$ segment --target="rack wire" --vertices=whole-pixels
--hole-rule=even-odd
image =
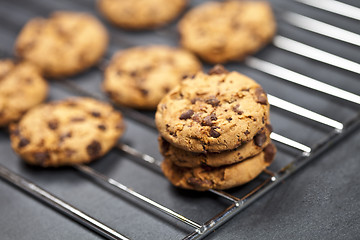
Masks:
[[[128,194],[133,199],[142,201],[148,206],[161,212],[194,229],[183,239],[202,239],[276,186],[295,172],[314,159],[320,154],[326,151],[349,133],[360,126],[360,111],[346,121],[338,121],[306,108],[287,101],[274,95],[268,94],[269,102],[272,106],[326,126],[330,129],[324,138],[309,146],[275,132],[271,133],[271,138],[278,143],[283,144],[288,148],[294,148],[298,153],[291,162],[284,165],[277,171],[265,170],[259,184],[240,196],[235,196],[225,191],[209,190],[208,192],[230,202],[227,207],[206,221],[199,223],[193,220],[136,191],[114,179],[86,165],[77,165],[72,168],[117,192]],[[21,176],[11,171],[6,167],[0,164],[0,177],[23,190],[76,221],[93,230],[108,239],[130,239],[120,233],[56,196]],[[269,60],[264,60],[256,56],[246,58],[243,65],[254,70],[300,86],[305,89],[310,89],[354,104],[357,110],[360,103],[360,96],[332,85],[278,65]],[[314,60],[350,72],[358,77],[360,73],[360,64],[350,60],[330,53],[282,35],[278,34],[268,48],[272,51],[284,50],[293,55],[299,55],[306,58],[310,61]],[[280,16],[280,21],[284,21],[293,27],[300,28],[313,34],[320,34],[352,45],[359,46],[359,35],[350,31],[331,25],[291,11],[287,11]],[[302,0],[294,0],[302,4],[328,11],[338,14],[342,14],[357,20],[359,9],[350,5],[331,0],[312,1]],[[115,148],[122,152],[138,159],[147,167],[160,171],[160,160],[141,152],[130,145],[120,142]],[[154,119],[147,114],[131,109],[117,106],[126,117],[137,121],[151,129],[155,129]],[[109,100],[102,95],[90,92],[67,79],[63,79],[57,82],[76,95],[83,95],[106,101]],[[4,22],[11,32],[15,25],[11,20],[0,17],[0,22]],[[166,37],[174,33],[174,28],[155,32]],[[125,39],[117,43],[121,46],[129,47],[134,45]],[[101,72],[108,59],[104,59],[96,68]],[[345,14],[341,11],[344,7],[347,9]],[[85,4],[83,1],[76,4]]]

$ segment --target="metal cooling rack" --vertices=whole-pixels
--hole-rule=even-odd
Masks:
[[[355,114],[344,121],[338,121],[272,95],[268,95],[269,103],[274,107],[306,119],[306,124],[312,121],[326,126],[327,130],[324,138],[316,140],[316,143],[309,146],[275,132],[271,134],[271,138],[275,141],[280,151],[291,148],[297,151],[294,158],[276,170],[267,170],[259,177],[257,183],[241,195],[231,194],[227,191],[209,190],[210,193],[228,201],[228,206],[210,219],[200,223],[193,220],[191,216],[186,217],[167,207],[126,186],[118,181],[105,175],[86,165],[79,165],[72,167],[77,171],[116,191],[130,195],[133,199],[145,202],[147,207],[158,210],[193,229],[183,239],[202,239],[214,230],[255,201],[320,154],[324,152],[360,125],[360,113],[358,106],[360,102],[360,96],[325,83],[322,79],[318,80],[276,64],[271,59],[255,56],[248,58],[243,62],[243,66],[266,75],[298,85],[305,91],[319,92],[324,95],[329,95],[341,102],[350,102],[351,106],[356,109]],[[120,233],[56,196],[8,169],[0,164],[0,176],[4,179],[80,223],[109,239],[130,239]],[[330,53],[298,40],[281,35],[281,29],[271,44],[265,51],[285,51],[290,53],[289,60],[294,56],[299,55],[307,61],[321,62],[320,66],[325,64],[341,71],[351,72],[352,76],[357,79],[360,72],[360,63]],[[360,46],[360,35],[333,25],[293,12],[281,6],[275,5],[279,25],[288,25],[295,29],[301,29],[315,35],[319,34],[338,41],[358,47]],[[359,21],[360,9],[347,4],[331,0],[312,1],[308,0],[294,0],[300,4],[306,5],[310,8],[318,8],[322,11],[327,11],[331,14],[340,14]],[[161,162],[150,155],[145,154],[125,143],[119,143],[115,148],[129,155],[138,159],[146,166],[158,171]],[[117,106],[127,117],[153,129],[155,128],[154,121],[152,114],[140,112],[132,109]],[[102,95],[90,92],[70,80],[64,79],[57,82],[75,95],[84,95],[108,102],[107,98]],[[134,45],[131,40],[124,38],[120,41],[117,36],[111,35],[115,41],[116,47],[129,47]],[[175,27],[164,29],[156,30],[153,32],[166,38],[174,35]],[[15,23],[8,19],[0,16],[0,20],[11,32],[14,27],[19,28]],[[43,7],[29,3],[26,7],[38,14]],[[106,58],[96,67],[100,72],[112,54],[108,54]],[[79,0],[76,4],[86,6],[89,2]],[[4,50],[8,46],[0,46]]]

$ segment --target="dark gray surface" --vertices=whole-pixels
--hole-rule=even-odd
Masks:
[[[360,200],[360,193],[358,173],[360,169],[360,133],[358,129],[342,142],[310,164],[209,236],[209,239],[358,239],[360,235]],[[6,131],[0,130],[0,163],[11,169],[132,239],[179,239],[190,233],[192,229],[165,216],[130,197],[115,194],[88,179],[70,168],[56,169],[40,169],[27,166],[12,152]],[[152,199],[200,223],[204,222],[226,207],[229,203],[208,193],[195,193],[173,188],[161,174],[152,170],[131,158],[114,150],[104,158],[91,164],[91,166]],[[101,239],[101,237],[67,218],[5,182],[0,181],[0,239]],[[359,110],[358,106],[290,84],[248,68],[238,63],[227,64],[227,68],[238,70],[252,77],[262,84],[267,92],[340,121],[344,121],[354,117]],[[0,49],[10,52],[17,33],[28,19],[38,15],[46,16],[49,12],[60,9],[89,11],[99,16],[90,0],[64,1],[27,0],[2,1],[0,5]],[[271,1],[276,8],[279,25],[279,34],[296,39],[360,63],[359,48],[297,29],[282,22],[280,6],[359,33],[358,22],[288,1],[275,0]],[[359,75],[354,74],[281,51],[269,46],[256,56],[358,94],[360,93]],[[326,136],[331,129],[272,107],[271,119],[276,132],[308,145],[313,145]],[[118,49],[133,45],[162,43],[172,45],[177,45],[176,24],[155,31],[135,32],[122,31],[104,22],[111,32],[112,38],[108,56]],[[123,141],[143,152],[161,159],[157,149],[156,132],[127,118],[128,129]],[[99,87],[102,77],[100,72],[96,68],[73,78],[74,83],[96,94],[101,94]],[[271,169],[277,170],[293,159],[298,153],[278,144],[279,150],[276,160]],[[56,82],[51,82],[51,91],[49,99],[60,99],[75,94]],[[251,187],[265,178],[261,175],[255,182],[230,191],[233,195],[242,196]],[[203,1],[191,1],[192,6]],[[346,2],[359,5],[356,0]]]

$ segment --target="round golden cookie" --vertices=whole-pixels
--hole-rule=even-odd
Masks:
[[[149,29],[157,27],[164,25],[169,22],[175,18],[183,11],[187,4],[187,0],[115,0],[98,0],[98,8],[107,19],[116,25],[123,28],[130,29],[140,30],[141,29]]]
[[[0,60],[0,127],[8,125],[11,122],[19,120],[24,113],[31,108],[45,100],[48,92],[48,87],[47,83],[40,74],[38,69],[32,64],[28,62],[23,62],[15,64],[12,60]]]
[[[224,165],[229,165],[235,163],[240,162],[248,158],[256,155],[263,151],[264,147],[268,145],[271,141],[270,136],[271,130],[267,127],[256,135],[252,140],[243,144],[239,147],[233,150],[224,151],[219,153],[196,153],[185,151],[170,144],[167,141],[160,137],[159,138],[160,151],[165,158],[169,160],[174,164],[181,167],[197,167],[203,165],[214,167],[218,167]]]
[[[174,87],[179,84],[184,77],[197,73],[201,68],[201,63],[189,52],[185,50],[163,46],[149,46],[147,47],[136,47],[120,51],[115,55],[106,69],[104,75],[103,88],[113,101],[121,105],[138,108],[154,110],[162,97]]]
[[[74,12],[62,12],[54,12],[48,19],[40,18],[35,18],[29,21],[22,29],[18,37],[15,45],[15,49],[17,56],[32,62],[39,66],[43,71],[46,76],[55,77],[69,76],[80,72],[94,65],[102,56],[107,48],[108,40],[107,31],[97,19],[90,14]]]
[[[267,2],[259,1],[234,1],[214,2],[206,3],[188,12],[179,23],[179,29],[181,36],[180,42],[182,46],[195,53],[207,62],[216,63],[221,63],[236,60],[242,60],[248,55],[253,53],[270,41],[275,33],[276,29],[276,25],[271,8]]]
[[[201,167],[190,168],[180,167],[172,163],[169,159],[165,158],[161,166],[163,173],[170,181],[174,185],[181,188],[203,191],[210,189],[226,189],[242,185],[256,178],[266,167],[270,165],[274,158],[276,151],[274,144],[269,144],[261,153],[244,161],[230,165],[219,167],[199,166]]]
[[[45,167],[55,167],[65,165],[73,165],[81,163],[85,163],[104,155],[114,146],[124,130],[123,116],[109,105],[89,98],[75,98],[44,104],[34,108],[24,115],[18,124],[10,126],[11,145],[15,152],[21,156],[28,163],[34,165],[39,165]]]
[[[208,75],[200,72],[192,78],[188,78],[166,95],[158,105],[155,117],[155,122],[161,136],[171,144],[186,151],[195,152],[219,152],[234,149],[254,138],[255,135],[265,127],[269,117],[269,106],[266,94],[258,83],[251,79],[237,72],[228,72],[220,66],[216,66]]]

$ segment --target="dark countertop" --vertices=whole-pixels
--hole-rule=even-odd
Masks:
[[[357,129],[323,154],[251,205],[213,233],[206,239],[358,239],[360,235],[360,191],[358,173],[360,169],[360,130]],[[132,239],[181,239],[190,233],[192,229],[162,214],[129,196],[112,192],[70,168],[52,169],[43,169],[26,166],[11,150],[7,132],[3,128],[0,132],[0,163]],[[204,222],[228,206],[229,202],[219,198],[210,193],[197,193],[176,189],[158,172],[121,152],[113,150],[105,158],[90,164],[97,170],[117,180],[138,192],[200,223]],[[0,180],[0,238],[5,240],[10,239],[102,239],[102,237],[66,217],[4,181]],[[261,83],[267,92],[342,122],[354,118],[359,111],[359,106],[285,82],[237,63],[227,64],[228,69],[236,69],[252,77]],[[279,34],[290,37],[360,63],[359,48],[297,29],[281,21],[281,7],[360,33],[357,21],[352,20],[289,1],[273,0],[279,23]],[[30,0],[3,1],[0,5],[0,50],[11,51],[17,33],[28,19],[38,15],[46,15],[51,11],[60,9],[89,11],[99,16],[90,0],[62,1]],[[302,58],[270,46],[259,52],[256,56],[357,94],[360,93],[359,75]],[[329,134],[330,128],[276,108],[272,108],[271,118],[276,132],[307,145],[312,146]],[[176,45],[177,37],[174,24],[153,32],[128,32],[114,28],[102,19],[112,33],[110,53],[133,44],[165,44]],[[149,155],[162,159],[157,149],[156,132],[128,118],[126,118],[128,129],[122,141]],[[70,80],[77,85],[95,94],[100,94],[99,85],[102,77],[100,72],[95,68]],[[271,169],[276,171],[294,158],[298,152],[278,144],[279,152]],[[49,100],[59,99],[76,94],[57,82],[50,81],[51,89]],[[242,196],[247,185],[230,191],[234,196]],[[357,0],[348,0],[347,2],[359,7]],[[191,1],[192,5],[202,1]]]

